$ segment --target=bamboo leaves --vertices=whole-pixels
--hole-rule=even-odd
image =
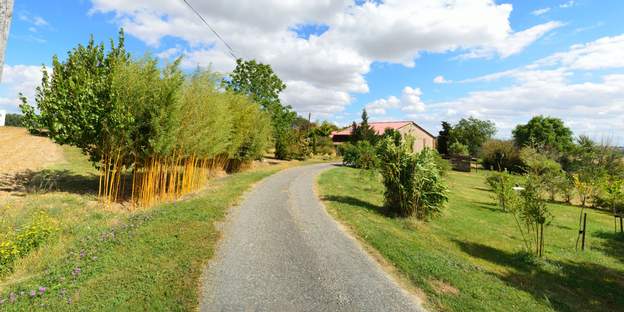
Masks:
[[[158,60],[148,56],[134,61],[125,50],[123,32],[120,32],[118,44],[106,51],[103,44],[95,44],[92,37],[87,46],[79,45],[68,53],[67,59],[62,62],[57,58],[53,58],[53,70],[50,74],[44,69],[42,84],[37,90],[36,99],[38,116],[24,97],[22,107],[31,131],[45,130],[55,142],[80,147],[100,170],[99,197],[107,203],[126,199],[143,207],[164,200],[171,200],[202,187],[215,171],[224,169],[237,170],[245,163],[261,157],[270,141],[271,121],[267,113],[247,96],[217,89],[222,78],[208,71],[198,71],[187,78],[179,68],[180,59],[164,67],[159,66]]]

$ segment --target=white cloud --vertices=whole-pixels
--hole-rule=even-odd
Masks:
[[[374,115],[386,115],[387,109],[394,108],[398,108],[402,102],[395,96],[391,96],[386,99],[379,99],[372,102],[365,106],[369,114]]]
[[[497,54],[502,58],[506,58],[512,55],[517,54],[550,31],[551,31],[564,25],[562,23],[555,21],[551,21],[546,23],[540,24],[519,32],[514,33],[505,38],[505,39],[490,43],[460,56],[459,59],[484,58],[490,58]]]
[[[573,0],[569,0],[571,1],[568,1],[559,5],[560,8],[568,8],[572,7],[576,5],[576,2]]]
[[[421,99],[422,91],[418,88],[414,88],[407,86],[402,90],[402,98],[401,103],[402,105],[401,110],[404,112],[413,114],[414,113],[425,112],[425,105]]]
[[[34,15],[27,11],[20,11],[18,15],[18,18],[22,21],[24,21],[35,26],[48,26],[49,24],[45,19],[40,16]]]
[[[624,68],[624,35],[611,37],[605,37],[591,42],[571,46],[567,51],[556,53],[536,61],[526,66],[464,80],[459,82],[463,83],[486,82],[509,79],[510,83],[506,86],[498,89],[473,92],[454,100],[432,103],[427,103],[428,115],[435,116],[438,120],[455,119],[471,115],[494,120],[504,135],[509,136],[512,128],[519,123],[524,123],[533,116],[541,114],[561,118],[578,134],[588,134],[597,139],[609,137],[624,144],[624,124],[621,119],[624,114],[624,74],[602,74],[596,70],[612,70]],[[589,77],[587,81],[582,81],[583,77]]]
[[[536,16],[540,16],[547,13],[552,9],[548,7],[545,8],[539,9],[538,9],[531,12],[531,14],[535,15]]]
[[[439,84],[443,84],[450,83],[453,81],[447,80],[441,75],[437,75],[433,80],[434,83]]]
[[[19,104],[18,94],[21,92],[32,101],[34,100],[35,88],[40,85],[42,77],[41,66],[21,65],[5,65],[3,69],[2,80],[2,84],[0,90],[0,107],[4,107],[10,111],[16,111]]]
[[[193,5],[233,48],[237,56],[270,64],[288,86],[281,98],[302,114],[309,111],[328,114],[342,111],[352,100],[352,93],[367,93],[369,89],[365,77],[374,61],[397,63],[410,67],[422,52],[440,53],[456,50],[470,51],[496,45],[495,53],[506,56],[519,52],[548,30],[542,28],[539,35],[529,35],[524,32],[513,33],[508,19],[513,6],[506,4],[497,4],[492,0],[440,1],[420,0],[387,0],[382,3],[366,2],[357,6],[351,0],[333,1],[312,1],[302,0],[284,1],[268,0],[248,1],[217,0],[205,2],[194,1]],[[211,65],[214,70],[227,72],[235,65],[223,43],[217,40],[188,7],[181,1],[149,0],[126,1],[120,0],[92,0],[91,14],[114,13],[116,22],[130,34],[157,48],[164,37],[182,38],[189,46],[178,51],[167,49],[161,52],[161,57],[171,57],[178,52],[186,55],[182,65],[188,68]],[[327,26],[327,31],[302,38],[293,29],[310,24]]]
[[[418,88],[414,88],[407,86],[403,88],[400,100],[395,96],[390,96],[387,98],[378,99],[370,103],[365,106],[369,114],[373,116],[386,115],[389,109],[398,109],[409,116],[426,111],[425,110],[425,105],[421,99],[422,91]]]
[[[609,37],[604,37],[589,43],[574,45],[566,52],[557,53],[538,61],[532,66],[562,66],[569,69],[587,70],[591,70],[615,68],[624,68],[624,35]]]

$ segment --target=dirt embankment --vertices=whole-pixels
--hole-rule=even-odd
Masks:
[[[0,174],[7,174],[19,172],[27,170],[38,170],[52,164],[62,162],[64,159],[63,151],[61,147],[45,137],[34,136],[29,134],[24,128],[4,127],[0,127]]]
[[[45,137],[34,136],[29,134],[26,129],[22,128],[8,127],[0,127],[0,195],[14,192],[20,189],[19,185],[21,179],[33,172],[40,170],[50,165],[62,162],[65,160],[62,148]]]

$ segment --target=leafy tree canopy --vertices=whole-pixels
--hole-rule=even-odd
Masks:
[[[443,121],[442,124],[442,129],[439,133],[437,140],[437,149],[440,154],[448,154],[448,150],[450,143],[452,127],[450,123]]]
[[[223,84],[227,90],[242,94],[249,96],[265,110],[269,112],[273,128],[273,137],[275,145],[275,153],[277,158],[284,159],[288,157],[287,147],[292,143],[292,130],[293,124],[297,116],[290,106],[285,106],[281,104],[279,97],[279,93],[287,87],[273,71],[270,65],[259,63],[254,60],[246,61],[238,58],[236,67],[228,79],[223,80]]]
[[[531,119],[526,125],[518,125],[512,132],[515,144],[521,147],[526,146],[533,146],[542,151],[554,150],[561,153],[567,151],[572,147],[573,143],[572,131],[566,127],[561,119],[551,117],[537,116]]]
[[[352,140],[354,143],[360,141],[367,141],[373,144],[377,142],[378,137],[373,128],[369,125],[368,120],[368,115],[365,109],[364,109],[361,116],[362,120],[359,125],[354,122],[352,126]]]
[[[470,154],[474,156],[478,154],[482,145],[496,133],[496,128],[494,122],[487,120],[482,120],[472,117],[461,119],[453,128],[451,132],[451,141],[460,143],[468,146]]]

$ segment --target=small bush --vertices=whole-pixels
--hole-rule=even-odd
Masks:
[[[495,194],[495,197],[498,202],[499,206],[505,211],[514,210],[514,208],[518,203],[518,195],[513,188],[515,184],[514,185],[513,177],[507,172],[496,172],[489,175],[486,179],[487,183]]]
[[[432,157],[441,175],[444,176],[452,169],[452,167],[449,161],[445,159],[440,155],[438,151],[434,150],[432,150]]]
[[[384,196],[384,206],[389,213],[401,216],[415,216],[420,219],[427,219],[439,212],[448,199],[447,194],[447,188],[441,177],[440,171],[435,161],[435,155],[433,150],[426,149],[418,154],[412,154],[405,145],[389,137],[385,137],[381,141],[378,148],[379,166],[383,179],[385,189]]]
[[[41,213],[36,215],[31,223],[16,232],[5,234],[0,243],[0,274],[11,270],[13,262],[39,246],[48,239],[51,234],[57,230],[56,224],[44,213]]]
[[[453,156],[469,156],[470,152],[468,146],[458,142],[453,142],[449,147],[449,153]]]
[[[519,152],[512,141],[494,140],[490,140],[483,144],[481,150],[482,164],[485,169],[491,170],[515,172],[522,172],[522,163]]]
[[[20,127],[24,127],[23,123],[24,119],[24,116],[20,114],[12,114],[10,113],[5,116],[5,126]]]
[[[367,141],[359,141],[355,144],[347,143],[343,144],[340,151],[343,156],[343,164],[353,167],[357,168],[366,169],[372,169],[376,168],[377,162],[376,150],[373,145]]]

